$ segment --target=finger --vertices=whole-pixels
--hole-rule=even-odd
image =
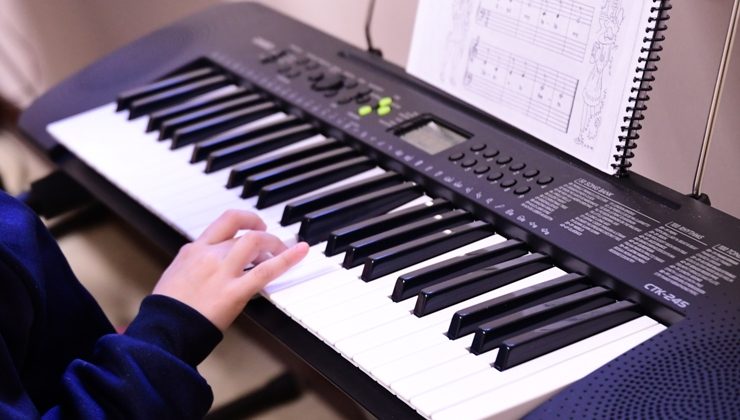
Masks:
[[[256,265],[273,257],[273,254],[269,253],[260,253],[260,255],[255,258],[252,262],[252,263]]]
[[[275,236],[266,232],[251,231],[238,238],[228,253],[224,261],[225,267],[232,272],[239,272],[248,264],[254,261],[262,255],[268,254],[277,255],[285,251],[287,248],[283,242]]]
[[[266,227],[265,223],[255,214],[247,211],[237,210],[229,210],[225,212],[206,228],[204,232],[198,237],[197,241],[202,241],[211,244],[218,243],[233,238],[239,230],[255,230],[264,231]]]
[[[225,259],[233,247],[238,241],[240,237],[236,237],[211,245],[207,245],[211,250],[219,256],[221,260]]]
[[[252,294],[260,290],[271,281],[275,279],[284,273],[303,259],[308,252],[309,248],[308,244],[304,242],[300,242],[285,251],[261,263],[251,270],[242,276],[245,282],[245,286],[249,287]]]

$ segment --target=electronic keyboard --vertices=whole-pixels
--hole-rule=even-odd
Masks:
[[[46,93],[22,115],[20,126],[32,144],[151,240],[172,252],[228,209],[248,209],[262,216],[271,232],[287,242],[306,241],[312,246],[306,259],[263,290],[244,312],[376,416],[445,419],[504,417],[734,417],[740,413],[740,304],[740,223],[737,219],[634,174],[620,179],[605,176],[518,130],[431,87],[381,59],[257,4],[223,4],[157,31],[105,57]]]

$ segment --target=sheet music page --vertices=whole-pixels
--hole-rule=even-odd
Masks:
[[[408,72],[576,157],[605,172],[613,173],[612,163],[632,89],[637,86],[635,80],[638,57],[647,55],[642,50],[649,16],[656,16],[653,0],[420,0],[407,68]]]

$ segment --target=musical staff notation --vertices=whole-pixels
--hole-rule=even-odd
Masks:
[[[488,30],[517,38],[517,39],[577,61],[583,62],[587,49],[589,35],[595,11],[593,7],[576,0],[482,0],[476,12],[476,24]]]
[[[466,90],[487,100],[507,107],[564,133],[568,133],[578,83],[578,79],[548,67],[503,50],[476,38],[471,43],[463,84]]]

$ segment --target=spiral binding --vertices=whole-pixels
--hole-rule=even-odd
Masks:
[[[643,113],[647,108],[646,103],[650,98],[649,94],[652,90],[651,83],[655,81],[654,73],[658,68],[655,63],[661,60],[659,54],[663,49],[661,43],[666,39],[663,33],[667,28],[665,22],[670,19],[668,13],[672,8],[669,0],[652,0],[660,4],[651,8],[651,13],[658,12],[657,16],[649,18],[648,22],[654,25],[645,29],[649,35],[643,38],[644,45],[641,49],[642,54],[647,53],[646,57],[639,58],[633,83],[639,83],[638,87],[631,88],[632,95],[625,110],[628,115],[624,117],[624,124],[621,128],[622,135],[617,138],[620,144],[615,147],[617,152],[613,155],[615,162],[611,165],[617,177],[622,177],[628,175],[628,169],[633,165],[629,160],[635,157],[634,150],[637,146],[636,142],[640,137],[638,132],[642,127],[641,123],[645,118]]]

